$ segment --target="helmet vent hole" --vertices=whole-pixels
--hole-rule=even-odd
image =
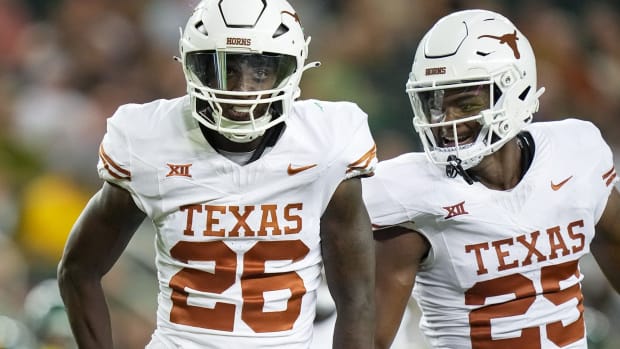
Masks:
[[[519,95],[519,99],[523,101],[524,101],[528,94],[530,90],[530,86],[529,86]]]
[[[207,32],[203,22],[201,21],[199,21],[199,22],[195,24],[195,28],[201,33],[205,35],[208,35],[208,32]]]
[[[276,30],[272,37],[274,39],[282,35],[283,35],[289,31],[289,28],[283,24],[280,24],[280,25]]]

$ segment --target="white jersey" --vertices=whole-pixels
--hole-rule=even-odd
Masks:
[[[514,189],[506,191],[490,190],[478,182],[469,186],[462,177],[448,178],[444,170],[428,161],[423,153],[411,153],[379,163],[375,176],[363,181],[364,198],[374,226],[402,225],[414,229],[425,236],[431,244],[431,251],[417,274],[413,294],[423,313],[419,326],[433,348],[457,349],[474,348],[582,349],[587,347],[583,313],[584,307],[580,283],[583,278],[578,265],[579,259],[589,251],[589,245],[595,233],[594,227],[602,214],[609,195],[617,179],[611,152],[597,128],[588,122],[570,119],[563,121],[530,124],[526,129],[534,138],[535,154],[529,170]]]
[[[317,288],[321,278],[321,259],[319,221],[335,189],[346,178],[371,174],[376,163],[376,149],[367,124],[367,117],[355,104],[344,102],[300,101],[295,103],[283,133],[273,148],[256,161],[241,166],[221,155],[206,142],[196,120],[191,116],[188,99],[184,97],[172,100],[159,100],[148,104],[122,106],[108,121],[108,128],[100,148],[99,175],[105,180],[116,184],[129,191],[138,207],[153,221],[156,230],[155,245],[159,287],[157,325],[150,348],[307,348],[311,341]]]

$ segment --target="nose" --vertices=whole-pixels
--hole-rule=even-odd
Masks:
[[[230,91],[245,92],[250,92],[258,90],[256,84],[250,77],[242,76],[239,77],[234,79],[230,79],[228,82],[228,88]]]

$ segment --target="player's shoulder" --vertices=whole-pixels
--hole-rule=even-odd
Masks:
[[[559,142],[564,144],[571,145],[580,146],[591,144],[593,140],[601,140],[601,132],[592,122],[575,118],[567,118],[565,119],[556,121],[536,122],[529,125],[526,129],[533,134],[542,138],[547,138],[555,143]]]
[[[363,189],[362,194],[373,224],[380,226],[388,226],[410,221],[412,217],[417,217],[422,214],[437,206],[437,201],[442,202],[441,198],[449,194],[454,186],[447,185],[448,179],[441,168],[427,159],[424,153],[412,152],[379,162],[373,176],[362,180]]]
[[[293,106],[293,111],[287,120],[287,128],[289,133],[296,134],[296,139],[301,137],[311,140],[318,146],[321,145],[328,148],[337,148],[346,147],[356,137],[364,133],[370,133],[366,114],[355,103],[349,102],[329,102],[312,99],[308,100],[296,101]]]
[[[376,161],[376,146],[367,121],[367,115],[353,102],[329,102],[311,99],[298,101],[293,104],[293,109],[286,121],[287,125],[285,136],[278,142],[290,144],[279,148],[286,148],[288,152],[296,152],[311,153],[335,171],[340,171],[344,165],[344,172],[348,178],[372,172]]]
[[[306,100],[298,100],[293,104],[294,114],[295,116],[308,122],[315,122],[319,121],[323,123],[340,123],[344,124],[352,122],[365,122],[367,119],[367,115],[356,103],[347,101],[326,101],[314,99],[308,99]]]
[[[380,161],[378,165],[378,169],[387,174],[403,172],[413,171],[413,175],[420,175],[425,174],[436,166],[429,161],[423,152],[408,152],[389,159]]]
[[[533,137],[536,148],[536,152],[541,154],[539,157],[547,162],[551,168],[557,169],[558,166],[570,166],[570,164],[597,164],[601,162],[605,163],[611,160],[611,152],[598,127],[591,122],[572,118],[568,118],[559,121],[537,122],[530,124],[526,129]],[[593,170],[593,166],[579,166],[581,170],[587,172]]]
[[[440,168],[429,161],[423,152],[412,152],[405,153],[390,159],[379,161],[373,177],[367,179],[368,185],[380,185],[386,188],[400,188],[407,187],[407,189],[397,191],[410,193],[414,191],[417,193],[428,190],[434,187],[436,182],[441,180],[445,176]]]
[[[115,112],[108,120],[108,124],[115,128],[122,129],[125,133],[130,134],[136,133],[141,134],[156,134],[160,132],[153,132],[162,129],[169,129],[168,127],[164,127],[163,124],[179,121],[185,107],[186,110],[188,106],[188,99],[185,97],[179,97],[174,99],[159,99],[144,103],[130,103],[122,105]]]

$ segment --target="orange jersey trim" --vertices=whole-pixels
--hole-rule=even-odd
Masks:
[[[609,186],[613,181],[616,178],[617,174],[615,170],[615,167],[612,167],[609,171],[604,174],[603,173],[602,179],[606,181],[606,186]]]
[[[374,158],[376,158],[376,144],[373,144],[372,148],[361,157],[357,160],[352,163],[349,164],[346,173],[349,173],[356,170],[362,170],[367,168],[371,163]]]
[[[100,145],[99,150],[99,155],[101,159],[104,164],[104,168],[107,170],[109,174],[115,178],[123,180],[123,179],[127,180],[131,180],[131,172],[124,169],[113,161],[110,156],[106,153],[102,145]]]

